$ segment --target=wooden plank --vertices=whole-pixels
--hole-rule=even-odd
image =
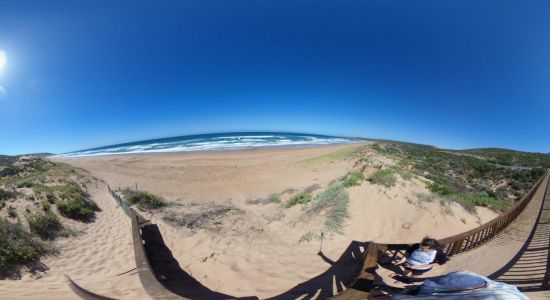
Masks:
[[[187,299],[173,293],[164,287],[157,279],[153,272],[144,249],[140,231],[140,224],[146,220],[137,213],[134,209],[130,209],[131,214],[132,232],[134,251],[136,265],[140,280],[147,293],[154,299],[170,300],[175,299],[181,300],[182,299]]]

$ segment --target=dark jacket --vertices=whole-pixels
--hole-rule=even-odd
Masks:
[[[436,263],[440,265],[442,265],[446,263],[449,259],[445,253],[441,250],[440,249],[436,249],[436,255],[434,259],[435,260],[430,263]],[[406,254],[409,258],[413,251],[419,249],[420,245],[419,243],[415,244],[414,244],[406,250]]]

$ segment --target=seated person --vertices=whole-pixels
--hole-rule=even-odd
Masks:
[[[403,258],[398,264],[403,267],[403,276],[408,277],[412,275],[411,277],[422,275],[431,270],[434,266],[446,263],[449,260],[443,251],[439,250],[439,244],[437,240],[427,237],[422,240],[420,244],[415,244],[410,247]]]

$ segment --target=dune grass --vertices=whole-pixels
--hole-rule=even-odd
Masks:
[[[294,206],[298,204],[305,204],[309,203],[312,199],[311,194],[304,192],[292,196],[285,205],[285,208],[289,208]]]
[[[166,202],[160,197],[156,195],[147,192],[141,191],[125,191],[125,199],[128,203],[133,205],[137,205],[139,209],[143,210],[147,210],[156,209],[166,206]]]
[[[340,180],[342,181],[342,185],[345,187],[359,186],[365,179],[363,172],[359,171],[352,171],[348,173]]]
[[[351,158],[361,153],[367,147],[364,145],[356,145],[347,147],[325,154],[307,159],[301,161],[302,165],[309,167],[313,167],[328,163],[332,163],[343,160]]]
[[[331,233],[334,232],[339,233],[343,233],[343,227],[345,220],[349,215],[348,210],[349,196],[343,185],[339,183],[331,183],[325,190],[320,193],[312,200],[307,212],[306,213],[309,217],[325,213],[325,219],[323,231]]]
[[[369,177],[369,181],[372,183],[382,185],[386,187],[390,187],[396,184],[395,170],[391,169],[382,169],[376,171]]]

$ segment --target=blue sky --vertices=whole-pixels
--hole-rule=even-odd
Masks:
[[[0,74],[0,84],[6,92],[0,95],[0,153],[11,154],[47,151],[56,153],[136,140],[200,133],[236,131],[286,131],[405,140],[450,148],[499,147],[546,152],[550,149],[550,1],[204,1],[0,1],[0,47],[9,59]]]

